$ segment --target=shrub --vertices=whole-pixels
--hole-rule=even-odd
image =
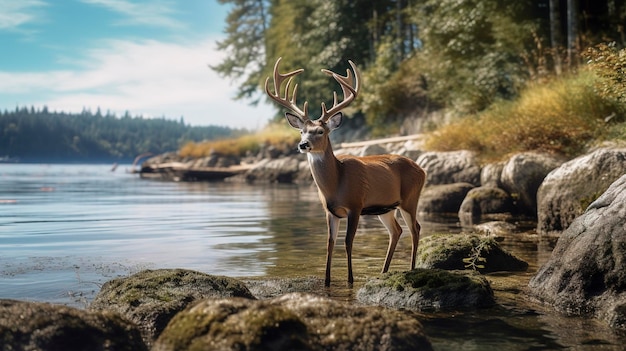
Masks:
[[[237,138],[216,140],[200,142],[190,142],[186,144],[179,150],[179,154],[184,157],[191,157],[196,158],[208,156],[214,153],[225,155],[240,156],[244,156],[248,153],[255,153],[259,151],[262,146],[272,146],[283,151],[286,151],[294,147],[299,138],[298,133],[284,123],[269,124],[266,128],[256,133],[244,135]]]
[[[510,153],[533,150],[537,150],[571,156],[575,156],[585,148],[590,141],[603,136],[609,127],[605,122],[605,117],[621,113],[619,104],[596,91],[595,86],[602,79],[591,70],[583,70],[570,76],[556,78],[547,83],[541,84],[536,83],[527,86],[516,101],[498,101],[485,111],[443,127],[430,135],[427,141],[427,147],[436,150],[468,149],[478,151],[488,160],[501,159]],[[615,133],[619,136],[619,128]]]

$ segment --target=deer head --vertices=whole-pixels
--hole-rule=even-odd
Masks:
[[[294,85],[292,93],[290,91],[294,76],[303,73],[303,68],[283,74],[279,73],[279,66],[281,59],[280,57],[275,64],[273,73],[274,93],[269,91],[269,76],[265,82],[265,90],[269,97],[291,111],[285,114],[287,121],[292,127],[300,130],[302,137],[297,149],[302,153],[313,152],[325,152],[330,146],[328,134],[341,125],[343,117],[341,110],[348,106],[356,97],[360,89],[360,74],[353,62],[348,61],[354,73],[347,69],[346,77],[325,69],[321,70],[335,79],[341,86],[344,99],[339,103],[337,92],[333,90],[333,106],[328,110],[324,102],[321,103],[321,118],[311,121],[308,115],[308,102],[304,102],[303,109],[299,108],[296,101],[298,84]],[[283,83],[287,78],[284,97],[280,97],[280,90]]]

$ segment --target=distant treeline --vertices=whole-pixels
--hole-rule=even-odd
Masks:
[[[86,162],[90,163],[109,162],[130,162],[139,154],[150,152],[154,154],[178,150],[182,144],[191,141],[211,140],[236,136],[246,131],[217,126],[186,126],[182,117],[179,121],[162,118],[153,118],[131,117],[127,112],[122,118],[108,113],[103,115],[99,109],[96,113],[86,110],[78,114],[59,112],[51,112],[45,107],[39,109],[22,107],[12,111],[0,111],[0,160],[16,160],[20,162]]]

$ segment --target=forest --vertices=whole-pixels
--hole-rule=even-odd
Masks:
[[[216,139],[236,136],[244,132],[226,127],[212,126],[187,126],[182,119],[178,121],[161,118],[151,119],[131,116],[127,113],[120,118],[109,113],[103,114],[99,110],[94,113],[86,110],[78,114],[48,111],[46,107],[40,109],[19,107],[12,111],[0,112],[0,161],[57,163],[62,162],[107,163],[117,162],[122,163],[132,162],[135,157],[143,153],[157,154],[176,150],[186,142]]]
[[[318,115],[321,102],[332,104],[332,91],[339,89],[333,81],[319,72],[323,67],[340,73],[345,72],[348,59],[353,60],[362,72],[364,84],[359,97],[348,114],[362,113],[374,134],[392,134],[405,117],[425,115],[435,110],[445,111],[446,115],[467,116],[479,113],[502,101],[514,101],[528,87],[575,75],[590,61],[604,61],[605,67],[612,64],[613,74],[619,75],[608,89],[614,91],[610,98],[619,103],[626,102],[625,72],[626,18],[626,2],[618,0],[360,0],[218,0],[231,6],[224,31],[227,37],[218,43],[218,48],[226,52],[225,60],[212,68],[223,76],[239,82],[238,98],[249,101],[261,91],[266,77],[270,76],[277,58],[282,56],[281,70],[285,72],[304,67],[305,72],[298,77],[300,106],[308,100],[313,119]],[[612,52],[611,63],[602,55],[585,55],[599,45],[604,45],[596,52]],[[608,84],[597,90],[605,94]],[[277,119],[282,114],[277,107]]]

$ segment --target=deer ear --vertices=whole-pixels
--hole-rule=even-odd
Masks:
[[[343,116],[342,112],[339,112],[334,115],[328,119],[327,125],[330,131],[331,131],[340,127],[342,123],[343,117]]]
[[[296,115],[287,112],[286,111],[285,116],[287,120],[290,125],[291,126],[296,129],[303,129],[304,125],[304,123],[300,117]]]

